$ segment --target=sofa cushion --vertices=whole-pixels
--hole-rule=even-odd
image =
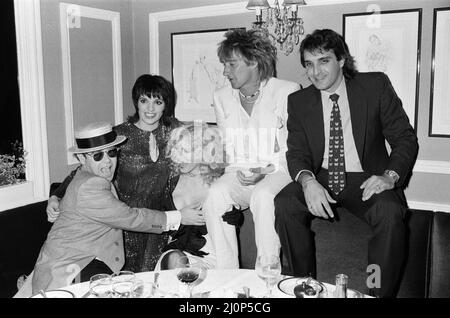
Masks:
[[[317,268],[317,278],[322,281],[334,284],[335,274],[344,273],[349,276],[349,287],[367,293],[366,281],[367,277],[367,243],[371,233],[370,226],[344,209],[338,209],[336,220],[328,221],[315,219],[312,223],[312,229],[315,233]],[[431,242],[431,231],[434,213],[429,211],[423,211],[409,210],[406,216],[407,230],[407,244],[408,252],[400,286],[397,296],[407,298],[411,297],[418,298],[428,297],[428,283],[429,257]],[[254,225],[251,212],[247,210],[244,214],[245,219],[240,231],[239,241],[240,245],[240,259],[242,268],[254,268],[256,256],[256,247],[254,239]],[[436,284],[442,280],[436,273],[446,273],[446,278],[450,277],[450,267],[445,272],[443,258],[450,256],[449,246],[450,234],[443,229],[450,227],[447,222],[442,222],[434,226],[434,232],[441,238],[434,243],[436,251],[434,257],[441,265],[434,268]],[[442,289],[435,287],[434,294],[448,292],[450,288]],[[449,220],[450,215],[445,215]],[[450,278],[445,281],[450,283]]]
[[[244,220],[243,224],[238,231],[239,238],[238,242],[239,246],[239,258],[241,268],[250,269],[254,269],[256,260],[256,255],[257,251],[255,242],[254,225],[252,214],[249,209],[243,211],[244,216]]]
[[[408,252],[406,258],[404,270],[397,297],[402,298],[422,298],[427,297],[428,285],[428,270],[429,264],[428,264],[431,239],[430,237],[434,214],[433,212],[420,210],[410,210],[406,217],[407,227],[407,234],[408,238],[407,243]]]
[[[431,257],[430,280],[429,297],[448,298],[450,297],[450,267],[449,263],[450,253],[450,213],[436,212],[433,219],[432,236]]]
[[[349,287],[367,293],[366,281],[368,273],[366,273],[368,252],[367,243],[371,234],[370,227],[364,222],[343,209],[338,209],[340,219],[336,222],[322,221],[313,221],[312,229],[317,233],[316,240],[317,271],[318,279],[330,283],[334,283],[335,273],[346,273],[349,277]],[[397,296],[401,298],[422,298],[427,297],[428,275],[428,256],[430,245],[430,231],[433,220],[433,212],[425,211],[408,210],[405,220],[407,227],[407,254]]]
[[[336,274],[345,273],[349,278],[348,287],[366,293],[367,263],[367,244],[371,231],[369,226],[364,222],[344,209],[337,209],[336,213],[336,218],[332,220],[314,219],[311,227],[315,235],[316,249],[317,279],[334,285]]]
[[[36,203],[1,212],[0,215],[0,297],[12,297],[17,290],[17,280],[20,275],[27,275],[31,272],[33,268],[41,247],[47,236],[52,224],[48,222],[45,210],[48,201],[43,201]]]

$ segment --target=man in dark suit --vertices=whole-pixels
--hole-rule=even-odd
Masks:
[[[285,187],[275,198],[275,225],[287,263],[283,264],[283,274],[298,276],[316,275],[314,236],[310,228],[312,219],[317,218],[329,219],[334,217],[333,210],[337,207],[345,208],[371,226],[372,235],[368,243],[368,263],[380,266],[381,284],[370,291],[378,297],[394,297],[405,253],[405,231],[404,218],[407,207],[402,187],[413,166],[418,150],[417,138],[399,99],[385,73],[358,73],[354,66],[354,61],[342,36],[331,30],[315,30],[303,40],[300,47],[301,63],[313,85],[289,95],[288,100],[288,150],[286,155],[290,174],[294,181]],[[385,140],[390,144],[391,152],[386,149]]]

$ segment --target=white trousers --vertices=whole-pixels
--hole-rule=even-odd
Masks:
[[[280,248],[280,244],[279,239],[274,227],[274,198],[282,188],[291,182],[292,180],[288,174],[282,170],[280,170],[267,176],[255,185],[249,186],[245,186],[241,185],[236,176],[236,172],[232,171],[226,173],[214,182],[209,189],[208,195],[202,207],[206,220],[206,225],[215,251],[217,264],[217,269],[234,269],[239,268],[238,253],[238,247],[235,226],[229,224],[223,221],[222,216],[226,211],[231,211],[233,206],[238,206],[242,209],[249,207],[253,216],[255,227],[255,239],[258,252],[258,255],[267,254],[274,254],[278,255]]]

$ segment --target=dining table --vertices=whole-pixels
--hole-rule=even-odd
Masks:
[[[193,298],[260,298],[268,295],[265,282],[258,276],[255,270],[251,269],[211,269],[203,271],[200,277],[193,285]],[[176,270],[162,270],[160,271],[154,271],[135,273],[135,280],[140,281],[144,285],[147,290],[139,295],[139,298],[148,298],[152,297],[169,298],[181,298],[186,297],[185,290],[186,286],[177,279],[177,274]],[[272,288],[272,292],[269,298],[295,298],[293,288],[307,279],[283,275],[280,275],[277,284]],[[76,298],[96,298],[96,296],[90,293],[89,282],[84,282],[67,286],[59,289]],[[333,297],[334,285],[323,282],[321,283],[326,292],[321,294],[318,298],[326,298]],[[348,293],[349,298],[368,298],[369,296],[350,289]],[[157,282],[156,288],[155,281]]]

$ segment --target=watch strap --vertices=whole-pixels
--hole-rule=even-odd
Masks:
[[[400,178],[398,174],[398,173],[394,172],[396,171],[390,170],[385,170],[384,173],[386,175],[392,178],[393,178],[395,184],[396,183],[397,183]]]

